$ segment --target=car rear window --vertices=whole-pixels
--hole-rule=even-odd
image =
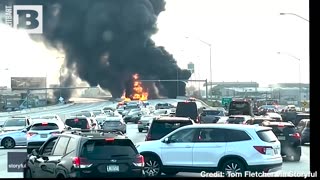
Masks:
[[[220,111],[203,111],[203,114],[208,115],[218,115],[222,112]]]
[[[257,131],[257,134],[262,141],[269,142],[275,142],[277,141],[277,137],[276,136],[272,130],[264,130],[260,131]]]
[[[226,121],[230,124],[238,124],[242,123],[245,119],[244,117],[228,117],[230,118]]]
[[[266,119],[254,119],[253,122],[253,124],[262,124],[262,122],[267,121]]]
[[[129,140],[116,140],[112,142],[108,142],[104,140],[89,140],[83,145],[81,153],[81,157],[85,157],[92,160],[102,160],[106,159],[117,158],[133,157],[138,153],[132,142]]]
[[[151,139],[156,140],[154,139],[159,139],[163,137],[176,129],[187,125],[191,125],[193,123],[190,121],[182,121],[184,122],[178,121],[174,121],[170,122],[166,121],[153,121],[150,129],[149,132],[151,135]]]
[[[294,134],[296,131],[294,126],[285,126],[271,125],[273,126],[269,126],[267,127],[271,127],[273,132],[274,132],[274,134],[278,135],[282,133],[285,135],[292,134]]]
[[[82,119],[76,118],[74,119],[67,119],[65,123],[68,127],[69,126],[73,128],[76,128],[87,129],[88,122],[87,119]]]
[[[59,129],[58,125],[54,123],[35,123],[37,124],[33,124],[30,129],[31,130],[55,130]]]
[[[105,127],[114,126],[118,126],[122,124],[119,120],[117,121],[105,121],[103,125]]]

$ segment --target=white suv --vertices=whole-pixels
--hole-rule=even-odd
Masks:
[[[282,165],[282,161],[280,143],[270,128],[266,127],[251,125],[246,126],[239,124],[198,124],[196,125],[190,125],[179,128],[165,136],[159,140],[138,143],[136,146],[140,154],[144,156],[145,160],[145,172],[147,176],[159,176],[162,172],[168,175],[174,175],[180,172],[197,172],[206,171],[208,172],[221,171],[222,174],[227,175],[230,173],[245,173],[245,171],[258,172],[273,172],[281,169]]]

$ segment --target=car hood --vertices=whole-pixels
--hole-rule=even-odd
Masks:
[[[157,144],[159,144],[159,141],[161,140],[154,140],[152,141],[147,141],[136,143],[135,145],[139,153],[144,151],[145,147],[157,147],[156,143]],[[154,145],[156,146],[153,146]]]
[[[21,130],[25,128],[24,126],[14,126],[10,127],[4,127],[3,126],[2,131],[6,132],[9,131],[14,131]]]

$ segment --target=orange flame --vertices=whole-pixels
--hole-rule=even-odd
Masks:
[[[127,102],[132,100],[131,99],[126,97],[125,91],[124,91],[121,97],[121,100],[122,98],[123,102]]]
[[[131,77],[133,77],[133,94],[129,95],[130,98],[126,97],[126,94],[124,90],[122,97],[121,95],[122,102],[127,102],[133,100],[137,100],[144,101],[148,100],[148,91],[143,89],[142,84],[142,83],[139,79],[139,75],[137,74],[135,74]]]
[[[139,80],[139,76],[138,74],[134,74],[133,77],[134,82],[133,83],[133,94],[129,97],[132,97],[133,100],[139,100],[144,101],[148,100],[148,91],[144,90],[142,86],[142,82]]]

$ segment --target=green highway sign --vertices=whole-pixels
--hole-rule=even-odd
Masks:
[[[225,106],[225,104],[229,105],[232,100],[232,98],[222,98],[222,105]]]

